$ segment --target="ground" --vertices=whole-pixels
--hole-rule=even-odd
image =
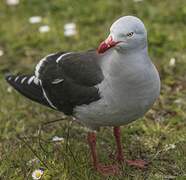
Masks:
[[[44,168],[44,174],[42,178],[45,180],[53,179],[68,180],[75,180],[79,179],[83,180],[118,179],[132,179],[136,180],[147,179],[151,180],[168,179],[186,179],[186,59],[186,34],[185,30],[186,24],[186,0],[145,0],[141,1],[123,0],[114,1],[90,0],[55,0],[49,1],[39,0],[21,0],[17,6],[7,6],[4,0],[0,5],[0,48],[4,53],[0,58],[0,171],[0,175],[1,179],[31,179],[31,175],[34,170],[40,168]],[[108,34],[109,27],[114,20],[121,16],[130,14],[138,16],[143,20],[148,30],[149,50],[150,56],[157,67],[160,73],[162,85],[160,97],[152,109],[147,113],[145,117],[137,121],[122,128],[122,140],[125,154],[129,159],[142,158],[151,162],[147,170],[142,170],[136,169],[126,166],[122,167],[121,175],[116,177],[112,176],[106,178],[101,176],[92,169],[89,157],[89,151],[86,141],[86,130],[76,123],[64,120],[46,124],[46,123],[62,117],[62,114],[41,106],[24,98],[15,91],[11,89],[4,79],[4,74],[8,72],[19,73],[28,73],[32,72],[37,62],[44,56],[52,52],[68,50],[73,51],[79,51],[97,47],[101,40],[103,40]],[[99,153],[103,162],[108,164],[111,160],[107,156],[116,150],[111,128],[103,128],[98,134],[98,141]],[[73,37],[65,37],[63,28],[64,24],[69,22],[74,22],[77,26],[77,34]],[[30,24],[28,20],[30,16],[38,15],[43,17],[43,21],[38,24]],[[38,31],[38,27],[45,24],[50,26],[50,32],[42,33]],[[51,142],[54,136],[64,137],[64,141],[58,142]]]

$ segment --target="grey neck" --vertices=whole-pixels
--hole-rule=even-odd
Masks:
[[[131,69],[131,70],[138,66],[142,66],[147,63],[151,63],[149,57],[148,59],[148,54],[147,47],[144,47],[146,48],[136,50],[135,48],[135,51],[126,51],[128,52],[119,51],[115,49],[111,49],[107,52],[105,54],[102,59],[101,63],[101,67],[103,71],[104,75],[113,74],[114,72],[116,78],[118,76],[116,75],[120,73],[125,69]]]
[[[120,54],[124,54],[122,55],[131,54],[135,54],[137,52],[145,52],[146,51],[147,53],[148,49],[147,42],[145,41],[144,43],[137,47],[133,48],[123,48],[119,46],[116,48],[114,49]]]

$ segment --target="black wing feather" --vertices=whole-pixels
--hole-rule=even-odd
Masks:
[[[100,99],[99,90],[95,86],[100,83],[103,79],[103,75],[101,69],[99,65],[99,58],[95,51],[88,51],[85,53],[72,53],[66,54],[62,52],[47,56],[40,65],[37,70],[37,74],[35,78],[37,78],[39,83],[37,85],[33,82],[29,84],[25,82],[21,84],[21,80],[26,76],[19,77],[19,81],[15,81],[16,76],[7,76],[6,78],[9,83],[17,90],[22,94],[30,99],[52,108],[63,112],[68,115],[72,115],[74,107],[80,105],[84,104],[88,104],[92,102]],[[32,76],[27,76],[29,78]]]
[[[86,53],[76,53],[70,54],[62,59],[58,64],[59,71],[59,75],[62,71],[64,73],[62,74],[72,79],[75,83],[85,86],[93,86],[99,83],[103,80],[103,76],[102,71],[99,65],[99,61],[98,56],[95,51],[89,51]]]
[[[7,75],[6,78],[7,82],[13,87],[20,93],[26,97],[34,101],[39,103],[50,107],[50,106],[46,100],[43,95],[42,88],[38,85],[35,84],[33,80],[31,83],[28,83],[28,80],[34,75],[24,75],[20,76],[16,75]],[[25,77],[26,79],[23,83],[22,81]],[[17,81],[16,79],[17,77]]]
[[[103,75],[98,61],[99,60],[95,51],[89,51],[85,53],[72,53],[62,57],[57,63],[51,58],[47,60],[45,66],[43,65],[40,70],[40,78],[42,82],[43,87],[48,97],[51,101],[59,110],[64,112],[65,114],[72,115],[74,107],[80,105],[84,104],[88,104],[92,102],[100,99],[99,90],[94,86],[100,83],[103,79]],[[55,84],[51,83],[58,79],[64,80],[62,82]]]

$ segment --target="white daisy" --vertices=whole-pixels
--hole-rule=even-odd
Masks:
[[[171,58],[169,62],[169,66],[174,67],[176,62],[176,59],[175,58]]]
[[[175,149],[176,147],[176,145],[174,144],[170,144],[169,147],[170,145],[170,149]]]
[[[29,18],[29,22],[32,24],[40,23],[42,21],[42,17],[38,16],[33,16]]]
[[[50,31],[50,27],[48,25],[44,25],[39,27],[39,32],[41,33],[45,33]]]
[[[12,87],[9,86],[7,89],[8,94],[9,93],[12,93],[12,89],[13,91]]]
[[[70,29],[75,29],[76,28],[76,24],[74,23],[66,23],[64,26],[64,28],[65,30]]]
[[[177,148],[176,147],[176,145],[174,144],[168,144],[166,145],[165,146],[165,150],[167,151],[173,149]]]
[[[0,56],[3,56],[4,55],[4,51],[0,49]]]
[[[73,36],[77,34],[76,25],[75,23],[68,23],[64,25],[64,35],[68,37],[71,36]]]
[[[52,138],[52,142],[62,142],[63,143],[64,142],[64,138],[62,137],[55,136]]]
[[[32,174],[32,176],[33,180],[39,180],[42,176],[44,172],[43,170],[39,169],[35,170],[34,170]]]
[[[6,0],[6,4],[11,6],[18,5],[19,4],[19,0]]]

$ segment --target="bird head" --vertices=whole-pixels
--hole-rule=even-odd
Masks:
[[[143,48],[147,46],[147,32],[145,27],[143,23],[139,18],[132,16],[124,16],[115,21],[112,25],[110,29],[110,33],[106,40],[102,42],[99,46],[97,50],[98,53],[103,53],[112,48],[119,51],[125,51],[131,49]]]

